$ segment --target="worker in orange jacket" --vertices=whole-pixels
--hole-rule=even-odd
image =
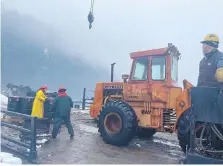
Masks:
[[[37,91],[36,96],[33,103],[31,116],[39,118],[43,118],[44,116],[44,103],[47,98],[44,93],[45,93],[45,91],[49,88],[45,85],[43,86]]]

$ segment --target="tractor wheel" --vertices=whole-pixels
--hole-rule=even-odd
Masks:
[[[178,124],[178,129],[177,136],[178,134],[179,145],[180,145],[183,152],[186,153],[186,148],[189,149],[190,147],[190,127],[191,115],[191,111],[192,110],[188,109],[180,116]],[[199,123],[199,122],[195,124],[195,134],[196,138],[199,138],[204,125],[204,123]]]
[[[179,119],[177,127],[177,137],[178,135],[179,144],[183,152],[186,153],[186,147],[188,147],[189,149],[190,135],[189,137],[190,133],[190,128],[191,110],[189,109],[187,110],[183,113],[182,114]]]
[[[133,138],[135,135],[137,127],[137,117],[134,111],[126,102],[122,101],[108,101],[103,107],[101,113],[100,111],[98,126],[101,136],[106,143],[119,146],[123,145],[127,145]]]
[[[156,129],[150,128],[140,128],[142,127],[138,128],[137,132],[137,136],[143,138],[149,138],[154,137],[152,136],[156,133]]]

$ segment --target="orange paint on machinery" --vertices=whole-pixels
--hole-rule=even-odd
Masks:
[[[137,126],[139,127],[151,129],[152,128],[157,130],[155,131],[164,131],[175,132],[177,129],[178,120],[182,113],[190,108],[190,99],[189,90],[193,85],[185,79],[183,82],[183,89],[177,85],[178,79],[178,61],[180,58],[180,54],[177,48],[173,44],[168,44],[168,47],[130,53],[130,56],[132,60],[132,67],[129,76],[125,74],[121,77],[125,80],[122,82],[113,82],[97,83],[96,86],[93,104],[90,107],[90,114],[94,119],[103,120],[106,118],[99,118],[102,110],[112,107],[112,102],[118,109],[119,103],[130,110],[133,110],[137,120]],[[125,120],[125,115],[122,118],[123,124]],[[105,110],[108,112],[115,110]],[[120,117],[122,114],[120,110]]]

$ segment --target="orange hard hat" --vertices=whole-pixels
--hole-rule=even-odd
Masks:
[[[65,90],[67,89],[65,88],[62,86],[61,86],[58,91]]]

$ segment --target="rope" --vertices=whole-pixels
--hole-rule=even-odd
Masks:
[[[93,16],[93,12],[94,0],[91,0],[91,4],[90,11],[92,14]]]

